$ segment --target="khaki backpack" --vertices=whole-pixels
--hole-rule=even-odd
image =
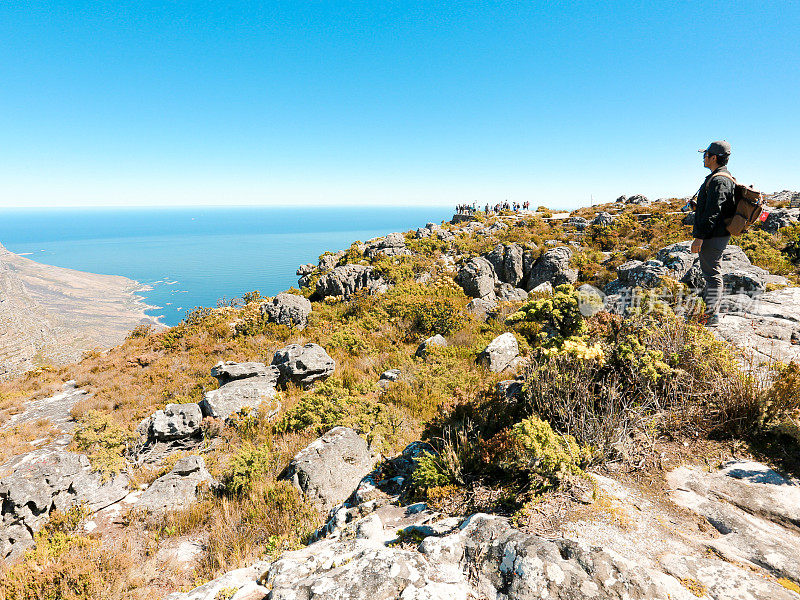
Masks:
[[[735,186],[734,191],[734,198],[736,206],[734,215],[725,219],[726,228],[731,235],[739,235],[747,231],[755,222],[759,220],[764,210],[765,205],[762,193],[752,186],[747,186],[738,183],[733,176],[726,172],[719,172],[712,175],[709,179],[706,185],[708,185],[714,177],[721,176],[729,179],[734,182]]]

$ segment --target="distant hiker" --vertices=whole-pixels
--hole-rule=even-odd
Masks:
[[[723,291],[723,279],[720,268],[722,254],[731,236],[726,228],[725,218],[732,216],[735,212],[734,188],[735,184],[726,166],[730,156],[732,146],[725,140],[712,142],[703,152],[703,165],[712,172],[705,179],[697,194],[695,220],[692,233],[694,237],[691,247],[692,253],[698,253],[701,270],[706,286],[703,298],[706,304],[706,325],[715,326],[719,321],[718,313]]]

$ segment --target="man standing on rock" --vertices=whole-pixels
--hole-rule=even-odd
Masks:
[[[706,284],[704,298],[706,305],[706,325],[715,326],[719,321],[718,311],[723,291],[723,279],[720,269],[721,257],[730,237],[724,219],[735,214],[735,204],[734,195],[735,183],[726,166],[728,162],[731,150],[730,144],[725,140],[712,142],[703,152],[704,167],[711,170],[699,190],[697,196],[691,251],[699,254],[700,267]]]

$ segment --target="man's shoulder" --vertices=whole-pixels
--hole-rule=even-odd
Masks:
[[[710,185],[712,181],[719,186],[734,188],[735,184],[735,179],[731,173],[726,169],[723,168],[713,172],[708,177],[707,181]]]

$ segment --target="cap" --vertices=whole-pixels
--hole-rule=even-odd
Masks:
[[[719,141],[715,141],[710,144],[707,149],[700,149],[699,152],[706,152],[712,155],[730,155],[731,151],[731,147],[729,143],[724,140]]]

